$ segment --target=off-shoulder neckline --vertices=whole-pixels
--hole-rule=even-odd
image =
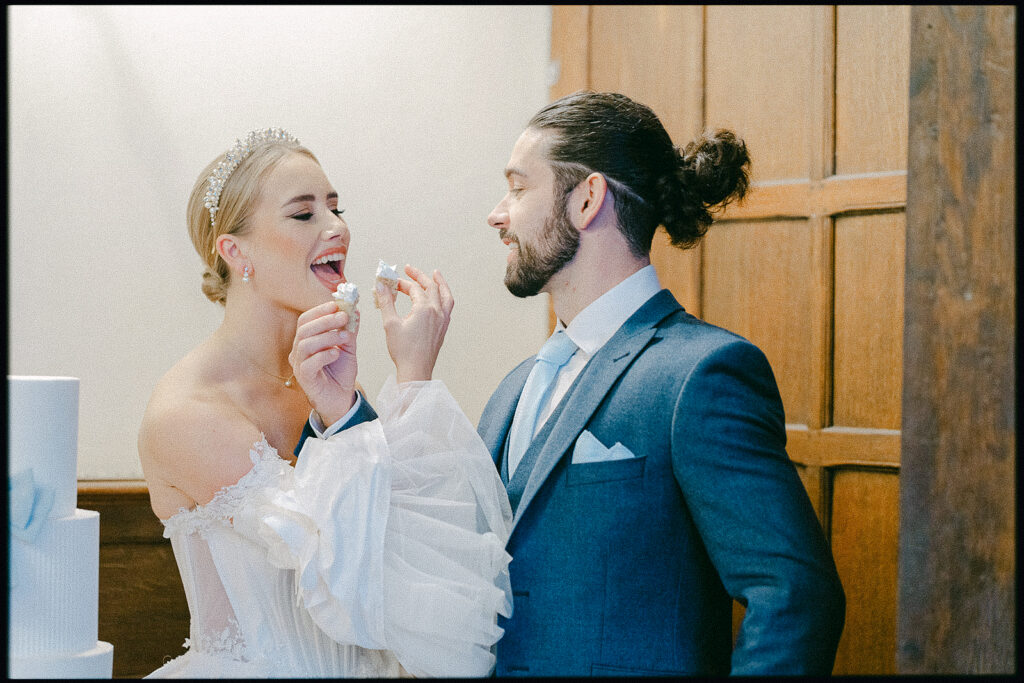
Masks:
[[[166,519],[158,518],[164,526],[196,516],[211,508],[215,509],[219,503],[229,496],[237,489],[242,488],[253,478],[258,470],[258,463],[275,460],[286,462],[280,456],[276,448],[269,444],[264,433],[260,432],[260,439],[252,444],[249,453],[253,466],[234,483],[223,486],[207,503],[197,504],[192,508],[180,507],[176,512]]]

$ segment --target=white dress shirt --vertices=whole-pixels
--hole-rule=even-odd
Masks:
[[[559,319],[554,330],[562,329],[579,348],[558,373],[553,389],[539,413],[534,432],[535,437],[589,360],[597,353],[628,319],[662,288],[653,265],[649,264],[624,280],[590,304],[574,318],[566,328]]]
[[[315,410],[311,411],[309,421],[313,431],[317,437],[325,439],[340,431],[355,414],[362,402],[362,398],[358,390],[356,393],[356,399],[349,411],[341,418],[326,429]]]

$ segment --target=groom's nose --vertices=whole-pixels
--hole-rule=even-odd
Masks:
[[[503,200],[492,210],[487,219],[487,224],[496,229],[508,228],[508,213],[505,199],[501,199]]]

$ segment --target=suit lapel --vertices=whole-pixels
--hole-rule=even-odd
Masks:
[[[483,411],[478,427],[479,432],[496,465],[501,469],[502,465],[502,456],[506,449],[507,436],[514,416],[515,409],[534,362],[535,356],[531,356],[515,368],[503,380]]]
[[[581,373],[569,388],[565,395],[534,438],[524,454],[512,478],[509,479],[507,462],[508,444],[510,440],[506,439],[501,471],[502,480],[506,487],[513,514],[515,514],[539,455],[550,436],[553,428],[558,422],[559,417],[583,374]]]
[[[513,531],[542,484],[573,443],[616,381],[656,333],[658,323],[671,313],[682,309],[668,290],[661,290],[639,309],[599,351],[587,364],[560,405],[559,413],[551,418],[554,422],[545,440],[540,433],[532,447],[540,449],[514,514]]]

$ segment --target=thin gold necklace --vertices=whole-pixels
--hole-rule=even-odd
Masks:
[[[238,355],[265,374],[282,382],[286,388],[293,388],[295,385],[295,376],[293,374],[286,378],[277,375],[266,370],[243,354],[232,342],[228,341],[229,345],[235,350]]]

